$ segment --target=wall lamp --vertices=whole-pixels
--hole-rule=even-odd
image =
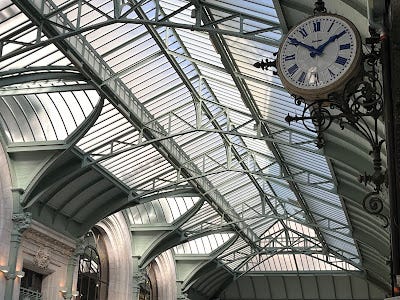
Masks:
[[[61,293],[64,299],[67,299],[68,292],[67,291],[65,288],[62,288],[59,292]],[[70,295],[74,297],[76,297],[80,295],[79,291],[72,291]]]
[[[0,266],[0,271],[5,274],[7,274],[9,271],[9,267],[7,266]]]
[[[16,276],[19,278],[23,278],[25,276],[25,272],[23,271],[16,271]]]
[[[8,266],[0,266],[0,272],[2,272],[7,279],[11,279],[15,278],[15,276],[19,278],[23,278],[25,276],[25,272],[23,271],[15,271],[15,274],[9,273],[10,271]]]

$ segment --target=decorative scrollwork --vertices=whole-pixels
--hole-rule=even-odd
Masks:
[[[294,121],[294,122],[301,121],[306,129],[317,134],[316,144],[318,148],[322,148],[325,143],[323,136],[323,132],[329,128],[333,120],[332,116],[326,105],[327,101],[315,101],[310,104],[305,105],[301,116],[291,116],[288,114],[285,119],[289,124]],[[296,105],[300,105],[304,103],[304,99],[300,97],[295,97],[295,101]],[[313,127],[310,127],[312,123]]]
[[[364,197],[363,202],[363,206],[364,210],[373,215],[375,215],[381,219],[383,223],[382,226],[386,229],[389,225],[389,221],[388,217],[383,214],[382,213],[384,206],[383,200],[379,197],[379,192],[373,192],[369,193]]]
[[[375,192],[371,192],[366,195],[363,200],[363,208],[369,213],[375,215],[377,215],[381,213],[383,209],[383,202],[381,198],[379,197],[379,193]]]
[[[323,132],[331,126],[332,120],[331,114],[329,110],[321,105],[321,103],[317,103],[317,105],[313,105],[313,104],[306,106],[305,110],[308,110],[310,114],[310,119],[312,123],[316,129],[311,129],[305,121],[306,118],[303,119],[303,123],[306,128],[310,131],[317,132]],[[303,111],[303,115],[304,117],[304,113]]]
[[[378,215],[378,216],[382,221],[383,222],[382,227],[386,229],[387,227],[388,229],[389,223],[390,225],[388,217],[382,214]]]

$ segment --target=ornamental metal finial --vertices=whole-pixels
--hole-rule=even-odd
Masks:
[[[253,66],[257,68],[261,68],[263,70],[268,70],[272,67],[276,69],[276,60],[268,60],[268,58],[266,58],[265,61],[262,60],[259,62],[254,63]],[[276,75],[278,74],[277,71],[273,70],[273,74]]]
[[[319,0],[315,2],[314,15],[317,14],[326,13],[327,11],[325,7],[325,5],[324,1],[320,0]]]

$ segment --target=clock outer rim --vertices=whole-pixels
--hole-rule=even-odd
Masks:
[[[289,30],[279,47],[277,59],[277,65],[276,63],[278,74],[284,87],[290,93],[303,98],[306,100],[317,100],[328,99],[328,95],[337,92],[342,92],[349,81],[358,75],[361,69],[361,50],[362,46],[360,33],[354,24],[346,18],[340,15],[329,13],[325,13],[320,15],[308,17]],[[347,70],[340,78],[324,87],[317,87],[314,89],[306,89],[295,86],[291,82],[287,80],[280,68],[281,55],[282,51],[281,50],[289,35],[300,26],[299,25],[309,20],[324,16],[328,16],[341,19],[343,21],[353,30],[356,41],[356,50],[355,57],[349,68]]]

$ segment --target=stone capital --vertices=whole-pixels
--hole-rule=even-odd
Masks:
[[[24,212],[22,213],[14,213],[12,216],[13,228],[16,233],[21,234],[27,229],[29,228],[32,222],[32,214],[29,212]]]
[[[86,244],[84,239],[82,238],[80,238],[76,243],[76,247],[73,253],[74,258],[75,257],[79,257],[84,254],[87,244]]]

